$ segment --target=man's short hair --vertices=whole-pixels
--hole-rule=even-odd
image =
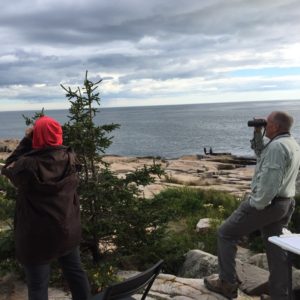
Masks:
[[[279,126],[280,131],[285,132],[289,132],[293,124],[293,117],[289,114],[286,112],[276,111],[275,110],[273,119],[275,123]]]

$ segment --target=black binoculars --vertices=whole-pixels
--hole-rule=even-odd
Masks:
[[[267,123],[268,122],[264,119],[254,119],[249,121],[248,122],[248,127],[266,127]]]

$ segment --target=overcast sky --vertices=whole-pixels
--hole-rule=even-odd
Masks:
[[[61,87],[61,83],[74,87],[82,84],[87,69],[91,80],[96,80],[102,78],[101,95],[103,106],[122,106],[201,103],[208,102],[291,99],[300,99],[300,0],[106,0],[17,0],[7,2],[0,7],[0,110],[9,110],[66,108],[69,104]]]

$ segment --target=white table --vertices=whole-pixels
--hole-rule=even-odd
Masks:
[[[296,254],[300,255],[300,234],[286,234],[288,235],[275,236],[269,237],[268,240],[272,243],[277,245],[283,249]]]
[[[288,253],[289,275],[289,298],[293,300],[292,285],[292,264],[290,252],[295,254],[300,255],[300,234],[287,234],[285,235],[277,236],[273,236],[268,238],[269,242],[270,242],[278,246],[284,250],[286,250]]]

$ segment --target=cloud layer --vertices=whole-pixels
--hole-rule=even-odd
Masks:
[[[211,101],[225,101],[279,99],[298,99],[300,72],[300,42],[298,36],[300,29],[300,5],[298,0],[234,0],[230,1],[222,0],[201,1],[197,0],[154,0],[150,1],[138,0],[118,0],[114,1],[82,0],[78,1],[64,0],[23,0],[16,3],[8,3],[0,10],[0,39],[2,43],[0,51],[0,109],[29,108],[43,105],[50,108],[67,106],[60,83],[73,86],[81,85],[86,70],[89,70],[90,78],[104,78],[102,89],[103,104],[107,106],[193,103]]]

